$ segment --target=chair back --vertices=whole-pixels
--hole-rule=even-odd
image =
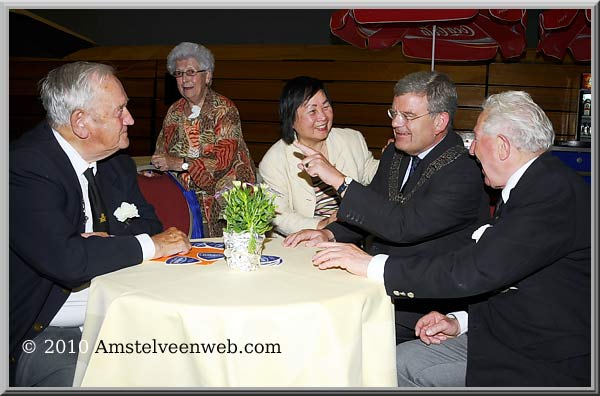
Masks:
[[[189,238],[203,238],[202,225],[202,217],[200,207],[194,192],[185,190],[177,180],[177,179],[167,172],[150,171],[146,169],[142,169],[138,168],[138,173],[137,178],[139,187],[144,197],[154,208],[157,216],[162,223],[164,228],[175,227],[188,234]]]

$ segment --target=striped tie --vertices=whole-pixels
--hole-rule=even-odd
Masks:
[[[409,173],[409,178],[411,177],[421,160],[418,156],[411,156],[411,161]]]

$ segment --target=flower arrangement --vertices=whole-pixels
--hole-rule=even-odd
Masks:
[[[233,186],[220,194],[224,200],[224,206],[222,215],[226,222],[225,232],[232,233],[250,233],[250,238],[249,251],[254,251],[256,247],[256,237],[264,234],[268,231],[272,229],[272,221],[275,215],[276,204],[273,202],[277,194],[265,184],[258,184],[244,183],[240,181],[233,181]]]

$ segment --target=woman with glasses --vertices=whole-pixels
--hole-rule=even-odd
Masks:
[[[331,187],[323,182],[317,177],[313,178],[306,172],[299,170],[298,165],[303,157],[302,152],[293,143],[297,141],[322,153],[338,170],[362,184],[369,184],[377,169],[379,162],[372,155],[363,136],[359,131],[343,128],[332,128],[333,120],[333,108],[325,86],[319,79],[301,76],[291,80],[284,86],[280,99],[279,109],[281,126],[281,139],[270,148],[263,158],[259,166],[259,173],[266,183],[281,194],[276,198],[277,214],[274,220],[275,230],[285,235],[304,229],[322,228],[335,220],[340,201],[339,194]]]
[[[220,207],[214,197],[215,193],[227,186],[234,180],[249,182],[256,182],[255,167],[242,134],[239,112],[232,101],[212,90],[211,85],[214,69],[214,58],[210,50],[201,45],[183,41],[171,51],[167,58],[167,70],[176,79],[177,87],[182,97],[170,106],[157,139],[155,152],[151,160],[153,165],[161,171],[173,171],[180,183],[187,189],[195,191],[202,210],[204,237],[221,237],[224,224],[223,220],[219,221]]]

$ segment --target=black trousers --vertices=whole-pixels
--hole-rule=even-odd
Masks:
[[[54,327],[50,326],[43,331],[36,337],[25,345],[17,363],[15,382],[15,386],[22,387],[72,387],[82,333],[79,327]],[[31,351],[33,345],[35,346],[35,350]]]

